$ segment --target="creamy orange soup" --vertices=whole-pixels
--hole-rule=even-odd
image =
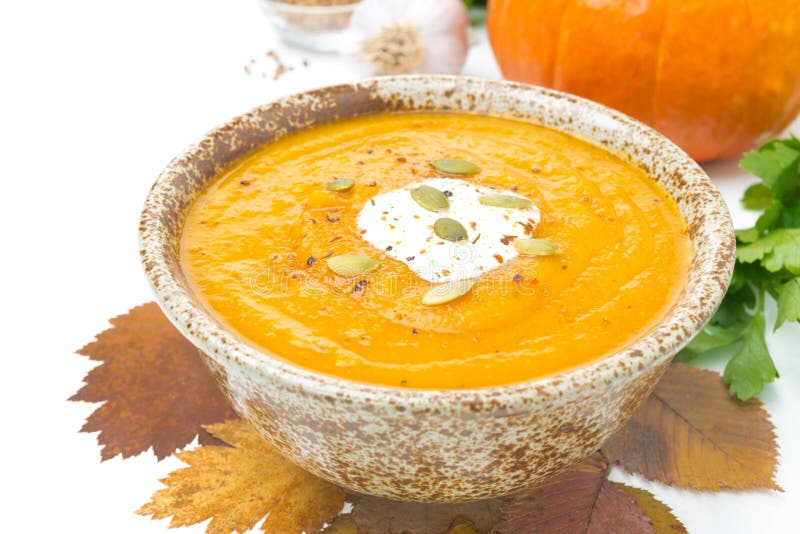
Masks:
[[[600,148],[554,130],[504,119],[456,114],[388,114],[343,121],[299,133],[262,147],[222,174],[194,204],[187,217],[181,243],[181,263],[193,289],[217,318],[255,347],[306,368],[356,381],[414,388],[466,388],[508,384],[553,374],[606,356],[641,338],[670,310],[684,287],[692,252],[684,219],[664,190],[640,170]],[[448,176],[480,188],[530,199],[539,216],[521,237],[545,240],[559,248],[556,254],[511,257],[511,247],[478,277],[463,296],[437,305],[422,304],[426,294],[436,283],[417,275],[406,261],[367,241],[382,229],[359,227],[359,212],[384,194],[445,176],[429,163],[440,158],[458,158],[476,165],[479,172]],[[373,271],[350,277],[334,274],[327,262],[343,254],[363,256],[379,263]],[[396,246],[417,246],[424,255],[428,246],[444,243],[428,225],[413,231],[414,210],[403,208],[413,227]],[[491,246],[481,242],[480,209],[461,217],[471,248]],[[351,189],[330,191],[327,184],[338,178],[353,180]],[[388,211],[379,217],[390,229],[401,214]]]

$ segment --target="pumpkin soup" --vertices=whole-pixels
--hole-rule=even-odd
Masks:
[[[463,388],[502,385],[556,373],[613,353],[644,335],[669,311],[684,287],[692,254],[685,224],[672,198],[641,170],[602,149],[559,132],[526,123],[484,116],[433,114],[387,114],[347,120],[300,132],[262,147],[222,174],[196,201],[187,216],[181,241],[181,264],[194,291],[219,320],[255,346],[300,366],[357,381],[414,388]]]

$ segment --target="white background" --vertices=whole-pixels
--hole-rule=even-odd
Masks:
[[[138,262],[136,231],[140,207],[152,181],[173,155],[216,124],[280,95],[356,78],[342,60],[282,48],[254,0],[51,1],[3,2],[0,6],[0,160],[2,164],[2,189],[0,194],[2,354],[0,477],[4,491],[0,532],[164,532],[168,524],[132,514],[159,487],[158,480],[180,464],[173,458],[157,463],[149,452],[128,460],[115,459],[101,464],[95,436],[77,432],[94,405],[66,401],[79,387],[92,363],[73,353],[107,327],[107,319],[151,298]],[[702,494],[665,487],[614,471],[613,477],[650,490],[671,506],[692,533],[795,532],[800,496],[800,422],[794,412],[800,405],[800,328],[794,323],[767,339],[782,377],[762,395],[776,425],[781,454],[777,480],[786,493],[760,492]],[[737,200],[750,181],[731,159],[706,166],[728,201],[738,227],[749,225],[753,216],[740,210]],[[274,47],[296,70],[276,82],[244,74],[243,65]],[[465,74],[500,76],[485,39],[471,50]],[[302,68],[301,59],[308,58],[311,66]]]

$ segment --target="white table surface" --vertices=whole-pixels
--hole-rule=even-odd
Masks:
[[[91,362],[72,353],[108,326],[106,320],[152,298],[139,265],[135,235],[140,208],[152,181],[175,153],[218,123],[276,97],[301,90],[356,79],[356,74],[339,58],[313,55],[281,46],[254,0],[141,0],[136,2],[50,0],[0,3],[0,156],[3,167],[2,225],[2,359],[0,473],[7,496],[3,498],[0,532],[164,532],[168,524],[133,514],[159,486],[158,480],[181,464],[173,458],[158,463],[149,452],[123,462],[119,457],[101,464],[95,436],[77,432],[95,405],[65,401],[79,388]],[[767,338],[782,377],[762,394],[776,426],[781,454],[777,480],[786,493],[760,492],[702,494],[651,483],[615,470],[611,478],[649,489],[670,506],[692,533],[798,532],[795,518],[800,504],[800,420],[795,412],[800,405],[800,328],[796,323]],[[731,159],[706,166],[731,207],[736,226],[750,225],[754,216],[741,210],[737,200],[751,180]],[[244,64],[274,48],[295,70],[277,81],[244,74]],[[500,76],[485,38],[470,51],[464,74],[494,77]],[[706,362],[708,366],[721,370],[720,362]],[[774,306],[768,309],[768,321],[774,317]],[[202,525],[187,530],[202,533]]]

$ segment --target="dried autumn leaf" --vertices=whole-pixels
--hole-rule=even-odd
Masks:
[[[469,532],[470,526],[479,533],[487,533],[499,519],[501,500],[494,499],[463,503],[439,504],[404,502],[363,495],[352,495],[353,507],[352,516],[358,528],[358,534],[442,534],[452,529],[452,534]]]
[[[724,488],[739,490],[761,488],[781,489],[774,482],[777,460],[774,428],[759,400],[739,401],[731,397],[718,373],[679,363],[673,363],[642,407],[621,430],[607,441],[602,450],[608,459],[631,472],[640,473],[649,479],[703,491],[718,491]]]
[[[615,484],[607,480],[608,464],[601,455],[595,454],[542,486],[522,491],[506,499],[502,507],[502,521],[493,529],[493,534],[516,534],[524,532],[561,532],[566,533],[605,534],[611,532],[623,532],[627,534],[643,534],[656,532],[649,520],[635,500],[624,492]]]
[[[80,349],[79,353],[102,363],[89,372],[84,385],[70,400],[105,403],[91,414],[81,432],[99,432],[98,441],[102,446],[101,456],[104,461],[120,453],[124,459],[152,448],[159,461],[192,441],[199,434],[200,443],[219,443],[203,430],[202,425],[238,417],[220,392],[211,374],[204,364],[196,348],[183,337],[166,318],[155,303],[147,303],[111,320],[112,327],[98,335],[95,341]]]
[[[269,514],[261,526],[262,531],[272,534],[299,534],[317,531],[338,514],[344,504],[345,494],[343,490],[308,473],[284,458],[246,423],[239,419],[207,426],[209,432],[232,447],[203,446],[194,450],[177,453],[177,457],[190,466],[172,472],[162,481],[167,487],[155,493],[150,502],[139,509],[137,513],[159,519],[171,517],[170,527],[192,525],[212,518],[205,532],[216,534],[248,531],[263,517]]]
[[[319,534],[359,534],[355,523],[350,514],[342,514],[335,518],[333,522]]]
[[[654,529],[656,534],[686,534],[687,531],[683,524],[675,517],[670,507],[658,500],[648,491],[619,483],[615,483],[619,488],[635,500],[635,501],[649,519]]]

